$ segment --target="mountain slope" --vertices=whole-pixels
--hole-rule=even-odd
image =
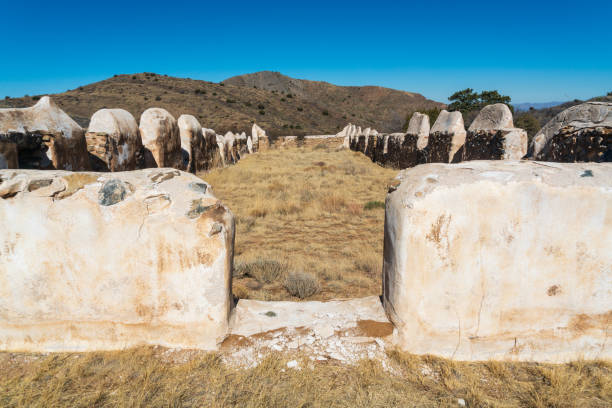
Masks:
[[[256,89],[262,89],[282,95],[289,95],[304,99],[325,109],[340,115],[345,115],[352,122],[364,121],[365,126],[371,126],[382,132],[400,131],[404,123],[407,112],[414,109],[423,109],[443,106],[444,105],[430,100],[419,94],[375,86],[338,86],[326,82],[297,79],[286,76],[276,72],[262,71],[256,73],[237,76],[224,80],[224,84]],[[363,127],[363,123],[356,123]]]
[[[391,132],[400,130],[406,114],[411,110],[441,105],[420,95],[378,87],[341,87],[321,82],[287,79],[295,81],[296,86],[288,87],[284,94],[277,90],[256,88],[245,83],[233,86],[234,78],[222,83],[164,76],[151,73],[140,73],[132,75],[120,75],[58,94],[51,95],[61,108],[83,126],[87,126],[91,115],[101,108],[123,108],[132,113],[138,121],[142,112],[149,107],[160,107],[166,109],[177,118],[181,114],[191,114],[198,118],[202,126],[215,129],[219,133],[229,131],[248,131],[255,122],[274,135],[319,134],[333,134],[342,129],[349,121],[363,127],[373,127],[381,131]],[[27,97],[0,99],[0,107],[24,107],[33,105],[39,97]]]

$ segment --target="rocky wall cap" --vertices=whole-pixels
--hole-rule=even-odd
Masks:
[[[138,135],[138,125],[133,115],[129,112],[123,109],[109,109],[105,108],[99,110],[92,115],[87,132],[100,133],[105,133],[110,135],[117,134],[125,134]]]
[[[158,135],[158,129],[161,124],[165,124],[165,127],[171,128],[176,125],[176,120],[168,111],[162,108],[149,108],[142,113],[140,120],[141,137],[142,137],[143,144],[147,145],[156,142]]]
[[[409,121],[409,125],[407,131],[408,134],[420,136],[421,135],[428,135],[430,130],[430,121],[428,115],[417,112],[415,112]]]
[[[184,115],[179,116],[178,121],[177,119],[177,124],[180,130],[187,130],[194,131],[201,130],[202,128],[198,120],[192,115],[182,114]]]
[[[54,101],[48,96],[43,96],[34,106],[25,108],[6,108],[0,109],[0,134],[5,133],[53,132],[62,134],[64,138],[71,139],[74,133],[78,133],[78,137],[83,135],[83,130],[75,121],[56,105]]]
[[[459,111],[448,112],[447,110],[442,110],[430,131],[430,133],[452,133],[465,132],[464,122],[462,115]]]
[[[470,126],[468,131],[489,130],[497,130],[513,128],[514,127],[512,113],[508,106],[502,103],[498,103],[485,106],[479,113]]]
[[[571,107],[559,113],[552,119],[536,134],[532,140],[530,148],[531,156],[537,159],[540,154],[551,139],[564,127],[569,126],[578,129],[600,127],[612,127],[612,103],[606,102],[589,102]]]
[[[564,187],[572,185],[592,185],[598,188],[612,189],[612,167],[606,164],[598,163],[565,163],[530,161],[501,161],[476,160],[454,164],[429,163],[400,171],[396,178],[401,184],[396,190],[407,196],[405,204],[409,206],[409,201],[416,200],[440,188],[454,187],[467,183],[478,181],[502,184],[517,183],[536,180],[541,183],[557,187]]]

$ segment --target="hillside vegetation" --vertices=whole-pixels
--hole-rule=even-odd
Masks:
[[[343,87],[327,83],[293,79],[276,73],[258,73],[267,79],[270,74],[278,80],[273,81],[274,86],[251,85],[250,75],[231,78],[221,83],[164,76],[151,73],[140,73],[131,75],[120,75],[58,94],[51,95],[60,107],[64,110],[82,126],[87,126],[91,115],[101,108],[123,108],[132,113],[138,121],[142,112],[149,107],[160,107],[166,109],[177,118],[181,114],[193,114],[204,127],[215,129],[219,134],[228,131],[249,131],[253,123],[257,123],[271,135],[335,134],[349,122],[365,127],[372,127],[384,132],[401,131],[406,112],[416,109],[443,106],[418,94],[371,86],[357,87]],[[0,99],[0,107],[25,107],[33,105],[40,96]]]

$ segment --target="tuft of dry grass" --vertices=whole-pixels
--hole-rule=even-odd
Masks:
[[[237,218],[235,265],[253,261],[258,258],[275,260],[285,263],[288,271],[307,271],[315,276],[320,283],[320,290],[308,299],[320,300],[375,295],[380,294],[384,219],[384,210],[364,211],[367,202],[384,202],[389,181],[397,174],[396,170],[382,168],[360,153],[337,149],[342,139],[306,139],[304,147],[297,147],[294,141],[278,140],[273,149],[264,148],[258,154],[245,156],[236,165],[199,175],[212,185],[215,195],[229,207]],[[239,274],[234,280],[234,292],[239,287],[241,297],[265,300],[295,300],[281,282],[266,283],[253,289],[247,283],[257,278]]]
[[[379,361],[363,360],[353,367],[330,362],[311,362],[306,355],[269,355],[256,367],[248,369],[231,368],[222,362],[222,354],[190,350],[173,351],[159,347],[143,347],[113,352],[32,354],[26,353],[0,353],[0,406],[7,407],[212,407],[413,407],[457,407],[460,399],[464,400],[467,407],[590,407],[597,408],[610,407],[612,400],[612,363],[600,361],[585,361],[562,365],[503,362],[459,362],[428,356],[418,356],[391,350],[385,366]],[[297,359],[302,370],[286,369],[288,359]]]
[[[289,273],[285,280],[284,286],[291,295],[304,299],[316,294],[320,288],[317,278],[311,274],[306,273],[298,271],[300,272],[293,272]]]
[[[287,265],[276,260],[258,258],[254,261],[250,262],[240,262],[235,266],[233,275],[236,277],[251,277],[263,284],[268,284],[279,280],[287,273]]]

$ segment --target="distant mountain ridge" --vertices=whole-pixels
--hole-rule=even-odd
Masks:
[[[349,122],[364,127],[372,127],[381,132],[401,131],[407,113],[414,110],[445,106],[418,94],[374,86],[352,87],[338,86],[324,82],[290,78],[279,73],[264,71],[230,78],[220,83],[146,73],[116,75],[110,78],[61,93],[50,95],[60,107],[82,126],[86,127],[93,113],[102,108],[122,108],[132,113],[138,122],[143,111],[150,107],[160,107],[166,109],[176,118],[182,114],[193,114],[204,127],[215,129],[219,134],[228,131],[249,131],[253,123],[257,123],[271,135],[335,134]],[[23,107],[35,105],[38,95],[0,100],[0,107]]]
[[[541,109],[548,108],[560,105],[567,102],[563,102],[555,101],[557,102],[553,102],[531,103],[528,102],[524,103],[520,103],[512,104],[517,111],[527,111],[531,108],[536,109]]]

